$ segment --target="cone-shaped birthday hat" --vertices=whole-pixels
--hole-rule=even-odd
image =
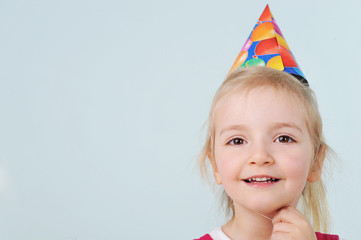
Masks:
[[[259,66],[265,66],[289,73],[301,81],[304,85],[309,85],[305,77],[297,63],[293,55],[270,10],[268,5],[267,5],[238,56],[229,72],[229,74],[238,68],[242,67]]]

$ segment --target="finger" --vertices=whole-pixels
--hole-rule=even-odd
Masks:
[[[287,208],[282,208],[282,209],[278,211],[276,215],[274,216],[272,220],[273,224],[279,223],[282,222],[291,222],[292,217],[289,216],[289,215],[294,213],[290,212],[290,210],[287,210]]]
[[[291,238],[290,239],[290,235],[289,233],[277,232],[276,233],[272,233],[270,240],[290,240]]]
[[[291,223],[283,222],[279,222],[275,224],[274,224],[273,228],[273,232],[271,233],[289,233],[293,231],[294,229],[294,225]]]
[[[309,231],[306,229],[301,229],[296,226],[296,225],[288,223],[279,223],[275,225],[270,239],[273,240],[281,240],[286,239],[284,240],[297,239],[303,239],[301,240],[308,239],[316,239],[314,231]]]
[[[287,207],[280,210],[279,211],[273,218],[272,223],[273,221],[273,224],[280,222],[285,222],[292,223],[296,222],[300,219],[304,219],[304,217],[298,210],[291,207]]]
[[[292,207],[285,207],[278,212],[274,217],[272,221],[274,225],[271,240],[295,239],[314,239],[314,231],[309,221],[296,209]]]
[[[287,211],[286,216],[289,217],[286,221],[288,221],[298,225],[305,228],[310,227],[312,228],[312,226],[308,219],[303,215],[300,211],[293,207],[287,207],[286,209]]]

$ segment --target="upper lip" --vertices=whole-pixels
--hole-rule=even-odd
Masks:
[[[268,179],[281,179],[278,177],[276,177],[268,175],[255,175],[245,178],[241,179],[244,180],[259,179],[267,178]]]

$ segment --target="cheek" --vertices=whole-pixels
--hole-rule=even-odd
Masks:
[[[237,155],[233,153],[228,151],[224,151],[220,150],[222,151],[216,151],[215,153],[215,157],[218,170],[219,173],[223,180],[230,179],[235,179],[239,178],[239,173],[241,162],[239,158],[239,156],[234,156]]]
[[[311,160],[310,156],[301,154],[297,154],[290,156],[286,159],[284,165],[283,163],[285,173],[287,173],[288,177],[293,179],[297,181],[301,184],[305,183],[309,172]]]

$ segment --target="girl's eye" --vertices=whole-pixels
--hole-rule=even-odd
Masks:
[[[295,141],[291,138],[292,137],[287,136],[281,136],[277,138],[275,142],[286,143],[290,143]]]
[[[228,144],[233,145],[240,145],[245,143],[245,141],[241,138],[233,138],[235,139],[231,139],[228,143]]]

